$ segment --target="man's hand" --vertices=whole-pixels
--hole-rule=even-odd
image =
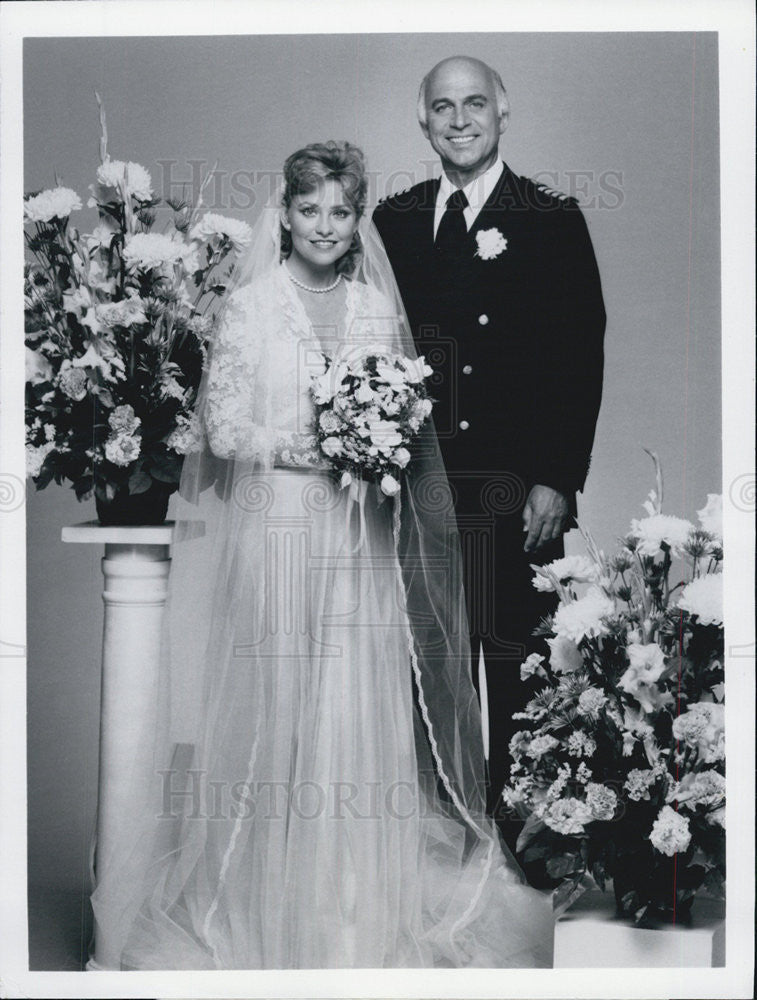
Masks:
[[[529,552],[536,550],[560,537],[564,529],[569,510],[567,500],[564,495],[547,486],[535,485],[531,490],[527,499],[523,513],[524,531],[528,532],[524,546],[524,551]]]

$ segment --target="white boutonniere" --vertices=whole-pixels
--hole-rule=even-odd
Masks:
[[[508,242],[497,228],[487,229],[476,233],[476,240],[478,247],[476,253],[481,259],[486,260],[494,259],[507,249]]]

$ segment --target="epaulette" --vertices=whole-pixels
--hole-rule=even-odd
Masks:
[[[539,193],[550,197],[566,204],[578,204],[577,199],[573,196],[550,187],[544,183],[538,182],[533,179],[529,179]]]

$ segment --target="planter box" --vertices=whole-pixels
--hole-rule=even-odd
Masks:
[[[719,967],[725,966],[725,909],[723,902],[707,898],[699,898],[693,903],[691,924],[670,924],[661,922],[653,928],[640,928],[617,916],[613,894],[590,889],[558,919],[555,929],[554,968],[646,967],[661,968]]]

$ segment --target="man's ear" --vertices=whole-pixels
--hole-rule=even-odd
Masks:
[[[499,117],[499,134],[502,135],[506,130],[509,124],[510,116],[510,112],[508,107],[507,109],[503,110]]]
[[[423,122],[419,121],[420,128],[425,138],[429,140],[429,129],[427,124]]]

